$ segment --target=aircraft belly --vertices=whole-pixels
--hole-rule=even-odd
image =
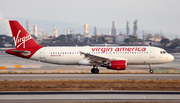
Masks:
[[[142,65],[143,61],[143,60],[141,56],[133,56],[135,57],[130,56],[128,57],[123,57],[126,58],[128,60],[128,64],[134,64],[141,63]]]

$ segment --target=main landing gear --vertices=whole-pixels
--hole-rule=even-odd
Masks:
[[[92,73],[97,74],[99,73],[99,69],[95,66],[93,66],[93,68],[91,70]]]
[[[152,69],[152,64],[149,64],[149,68],[151,69],[149,71],[152,75],[154,71]]]

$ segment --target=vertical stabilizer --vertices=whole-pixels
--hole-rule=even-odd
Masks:
[[[31,36],[21,25],[18,21],[11,20],[9,21],[13,37],[15,45],[17,49],[24,49],[36,47],[41,47],[40,45],[36,43],[36,42]]]

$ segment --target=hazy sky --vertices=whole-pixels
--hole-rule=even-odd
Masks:
[[[126,28],[126,20],[130,21],[130,29],[133,29],[133,23],[136,18],[138,21],[138,25],[140,30],[151,30],[157,32],[161,31],[168,33],[172,33],[173,39],[176,34],[180,36],[180,0],[0,0],[0,24],[2,24],[2,18],[11,17],[9,18],[18,17],[29,18],[43,20],[48,20],[63,21],[73,23],[84,24],[86,21],[90,25],[98,27],[111,27],[112,23],[111,21],[114,20],[116,28]]]

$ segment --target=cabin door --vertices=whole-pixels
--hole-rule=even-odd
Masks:
[[[155,49],[154,48],[150,48],[150,58],[155,58]]]

